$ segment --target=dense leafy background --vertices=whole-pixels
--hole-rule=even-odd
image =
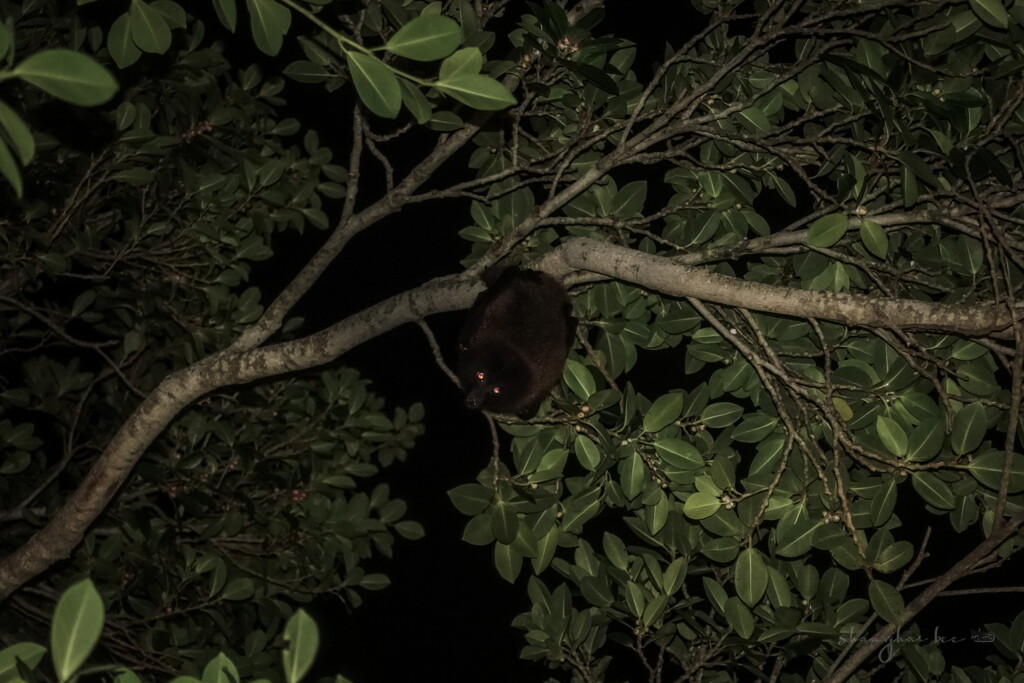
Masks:
[[[505,258],[568,260],[581,341],[567,363],[561,392],[536,422],[503,424],[502,459],[448,493],[468,521],[462,538],[490,553],[494,569],[530,602],[513,623],[525,636],[522,658],[546,663],[559,679],[818,680],[838,676],[987,681],[1020,673],[1024,617],[1009,606],[948,623],[954,643],[930,636],[914,618],[955,580],[981,573],[973,588],[993,589],[996,567],[1019,564],[1024,458],[1021,454],[1021,328],[1014,317],[1023,262],[1019,200],[1024,5],[987,0],[919,3],[693,3],[690,28],[656,51],[650,37],[612,35],[660,18],[653,13],[616,25],[587,7],[476,8],[470,3],[216,1],[209,16],[191,16],[177,2],[133,0],[127,9],[98,1],[78,10],[44,2],[9,3],[0,38],[0,172],[8,182],[2,210],[0,484],[4,551],[16,549],[63,504],[136,406],[170,373],[218,354],[228,361],[259,330],[284,343],[337,320],[319,310],[312,325],[291,310],[276,327],[269,304],[317,248],[323,255],[402,208],[446,218],[415,226],[440,233],[415,255],[477,269]],[[423,405],[388,409],[354,370],[329,369],[216,390],[181,412],[135,467],[133,476],[71,557],[6,599],[3,644],[42,639],[60,591],[89,575],[106,609],[102,654],[140,671],[218,676],[217,652],[228,653],[240,675],[280,678],[281,631],[297,605],[330,594],[350,609],[390,581],[381,567],[397,539],[423,536],[379,471],[405,458],[422,429]],[[386,237],[365,259],[372,304],[411,274]],[[742,307],[687,289],[704,271],[749,287]],[[614,270],[627,252],[678,264],[676,282],[644,269]],[[913,327],[885,312],[891,300],[933,304]],[[814,317],[779,314],[785,298],[835,305]],[[382,346],[376,356],[403,373],[433,371],[397,360],[406,350]],[[327,145],[316,132],[334,107],[345,136]],[[903,639],[889,656],[876,657],[870,638],[890,638],[898,626]],[[62,680],[77,668],[56,652],[53,667]],[[457,582],[475,577],[438,552]],[[456,233],[469,245],[436,251]],[[436,610],[433,624],[467,618]]]

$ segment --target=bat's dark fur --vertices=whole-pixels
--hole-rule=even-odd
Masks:
[[[534,416],[541,403],[560,378],[575,330],[569,299],[563,286],[552,277],[542,272],[510,267],[490,287],[479,295],[470,311],[459,337],[459,356],[458,374],[466,395],[465,403],[469,408],[514,414],[524,419]]]

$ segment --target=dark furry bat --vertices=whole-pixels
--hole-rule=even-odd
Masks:
[[[458,374],[466,395],[465,403],[469,408],[514,414],[524,419],[534,416],[541,403],[560,378],[576,327],[566,291],[558,281],[543,272],[512,267],[506,269],[490,287],[479,295],[471,309],[460,334]]]

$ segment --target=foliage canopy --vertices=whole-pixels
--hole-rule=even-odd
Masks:
[[[650,680],[919,680],[998,681],[1020,674],[1024,614],[979,615],[971,663],[953,666],[949,644],[923,636],[917,620],[960,579],[1019,561],[1024,517],[1022,269],[1024,258],[1020,149],[1024,127],[1024,3],[992,0],[901,2],[693,2],[692,26],[648,71],[646,37],[619,35],[594,2],[513,4],[267,0],[216,0],[208,17],[169,0],[70,7],[45,0],[6,1],[0,32],[0,172],[8,182],[0,226],[1,512],[0,604],[3,642],[26,656],[0,650],[0,671],[30,679],[42,656],[29,644],[51,613],[34,605],[90,578],[105,610],[103,652],[139,671],[200,674],[227,652],[241,676],[280,677],[280,633],[299,603],[328,592],[357,607],[362,593],[389,583],[362,565],[423,531],[375,475],[412,449],[429,405],[388,410],[352,369],[305,372],[398,325],[469,305],[483,269],[510,258],[567,278],[581,330],[561,390],[543,416],[525,423],[502,420],[504,455],[449,495],[468,520],[463,539],[491,551],[498,574],[527,591],[532,607],[513,623],[526,634],[523,654],[576,681],[601,681],[628,656]],[[405,208],[455,200],[461,207],[464,267],[312,333],[292,309],[353,236]],[[312,241],[317,247],[273,298],[252,277],[254,264]],[[345,139],[325,144],[307,119],[308,101],[344,102]],[[80,667],[68,648],[53,641],[53,663],[61,681]],[[237,63],[237,45],[264,52],[254,65]],[[974,591],[1020,592],[1021,587],[973,583]],[[872,657],[899,633],[899,647]]]

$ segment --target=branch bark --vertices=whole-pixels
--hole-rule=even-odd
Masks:
[[[573,271],[582,270],[630,282],[671,296],[692,297],[706,301],[776,314],[836,321],[847,325],[877,327],[888,329],[945,331],[968,336],[1005,336],[1010,333],[1012,321],[1008,310],[996,306],[958,305],[907,299],[882,299],[859,295],[807,290],[769,285],[718,274],[703,268],[682,265],[672,260],[589,238],[576,238],[562,244],[543,259],[543,269],[563,276]]]

